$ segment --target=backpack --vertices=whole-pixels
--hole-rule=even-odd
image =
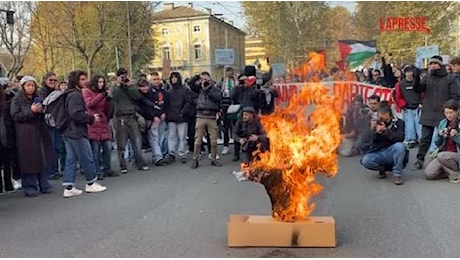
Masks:
[[[54,128],[63,132],[68,126],[70,122],[70,118],[67,112],[66,105],[65,107],[66,102],[66,98],[67,92],[60,90],[55,90],[48,95],[42,104],[44,108],[45,122],[49,127]]]

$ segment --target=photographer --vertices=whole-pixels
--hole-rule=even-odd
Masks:
[[[141,148],[141,135],[136,113],[137,111],[137,107],[136,103],[143,98],[136,87],[131,86],[131,82],[127,75],[128,73],[126,69],[121,68],[116,71],[117,79],[117,84],[113,89],[113,101],[115,117],[114,123],[116,132],[116,138],[118,157],[120,165],[121,173],[126,174],[128,171],[126,162],[124,157],[124,153],[126,149],[126,144],[129,139],[133,148],[137,169],[145,171],[149,170],[142,155]]]
[[[269,144],[266,132],[263,127],[261,123],[256,116],[255,108],[249,107],[245,107],[242,111],[243,114],[241,119],[238,120],[233,130],[233,138],[235,141],[235,143],[239,143],[242,147],[243,157],[242,161],[247,164],[251,162],[253,159],[252,153],[257,150],[257,146],[261,144],[260,151],[263,152],[269,148]]]
[[[460,175],[459,164],[459,156],[458,152],[460,148],[460,143],[458,109],[458,102],[451,99],[444,104],[444,113],[445,117],[438,125],[439,132],[435,136],[435,143],[437,147],[436,151],[434,155],[435,157],[426,167],[424,173],[428,180],[432,180],[444,178],[448,178],[451,183],[460,183],[459,173]]]
[[[217,117],[220,110],[221,100],[222,97],[220,89],[215,86],[211,81],[210,74],[207,72],[203,72],[198,76],[194,76],[191,80],[190,88],[193,92],[198,93],[197,106],[197,114],[195,139],[193,160],[191,168],[195,169],[199,167],[198,162],[201,149],[202,140],[207,128],[210,134],[211,148],[211,165],[218,167],[223,165],[217,161],[217,144],[218,134]]]
[[[395,185],[399,185],[403,184],[403,180],[401,177],[402,172],[406,165],[408,158],[408,151],[403,143],[405,127],[404,122],[393,116],[391,107],[383,104],[379,109],[378,113],[379,117],[379,121],[372,121],[372,135],[370,149],[362,158],[361,163],[365,168],[376,171],[379,171],[379,178],[386,178],[386,171],[392,170],[393,174],[393,181]]]

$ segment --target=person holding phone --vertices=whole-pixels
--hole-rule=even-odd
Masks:
[[[11,116],[15,122],[16,132],[16,142],[17,146],[19,170],[21,174],[22,186],[22,190],[27,197],[34,197],[39,195],[39,193],[52,193],[52,188],[48,180],[48,174],[52,167],[52,161],[55,156],[53,150],[51,133],[45,123],[42,106],[40,102],[41,98],[37,98],[37,82],[32,76],[24,76],[20,82],[21,88],[13,99],[11,105]]]

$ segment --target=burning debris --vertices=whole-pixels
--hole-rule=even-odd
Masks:
[[[248,165],[242,164],[240,171],[234,173],[239,181],[251,181],[261,183],[265,188],[270,198],[272,206],[272,216],[276,219],[286,222],[305,220],[314,211],[315,203],[308,203],[311,197],[321,192],[323,186],[315,181],[315,173],[326,173],[328,177],[334,177],[338,170],[337,155],[336,150],[341,141],[340,128],[340,95],[336,96],[330,95],[328,88],[319,83],[309,87],[305,87],[295,96],[291,99],[288,108],[278,108],[272,115],[261,117],[262,123],[271,142],[269,151],[257,154],[258,160],[252,162]],[[307,118],[304,111],[314,105],[314,109]]]

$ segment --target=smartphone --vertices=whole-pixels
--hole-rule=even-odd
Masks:
[[[41,104],[42,103],[40,98],[39,97],[35,97],[34,100],[34,104]]]

